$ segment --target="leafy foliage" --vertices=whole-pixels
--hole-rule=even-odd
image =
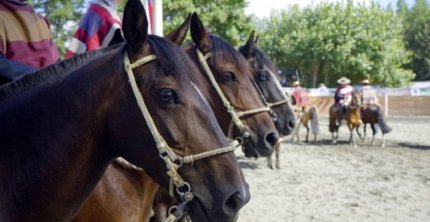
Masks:
[[[313,7],[301,8],[295,6],[285,10],[273,12],[270,18],[257,21],[256,25],[261,33],[261,45],[272,57],[279,67],[293,67],[299,69],[302,74],[302,80],[306,85],[315,87],[320,81],[333,86],[339,77],[346,76],[352,79],[353,83],[368,77],[372,82],[387,86],[398,86],[403,85],[410,81],[414,76],[410,70],[405,70],[401,66],[407,62],[410,54],[404,47],[402,37],[402,22],[393,12],[383,10],[379,6],[374,4],[370,6],[354,5],[349,2],[345,5],[337,3],[323,3]]]
[[[250,18],[245,15],[244,10],[246,6],[246,0],[183,0],[179,1],[165,0],[163,2],[164,30],[164,34],[172,30],[183,22],[188,13],[197,12],[203,23],[209,27],[211,31],[217,34],[229,42],[234,45],[239,45],[245,41],[248,33],[252,30],[252,25],[250,21]]]
[[[85,12],[85,0],[29,0],[29,3],[34,7],[36,11],[47,17],[51,24],[54,37],[54,39],[59,48],[61,57],[62,55],[63,57],[66,51],[65,44],[71,37],[76,29],[78,22]]]
[[[430,80],[430,4],[424,0],[416,0],[415,4],[410,10],[405,6],[399,8],[399,14],[403,17],[405,29],[404,33],[404,37],[406,42],[406,47],[414,52],[410,62],[405,66],[412,69],[416,74],[415,80]],[[398,5],[401,6],[403,1],[399,1]]]

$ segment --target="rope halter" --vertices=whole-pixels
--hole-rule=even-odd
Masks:
[[[228,132],[228,136],[231,140],[233,137],[233,129],[235,125],[238,128],[242,134],[244,138],[249,137],[249,128],[244,124],[240,118],[247,115],[255,114],[263,112],[270,112],[270,107],[265,107],[244,111],[237,111],[234,106],[232,106],[217,82],[206,60],[213,56],[213,52],[210,52],[205,55],[196,47],[196,52],[200,63],[202,66],[212,85],[215,89],[217,93],[222,101],[224,106],[227,110],[231,117],[231,121]]]
[[[290,100],[288,97],[284,97],[284,99],[276,102],[268,102],[257,83],[255,82],[254,78],[251,78],[254,85],[254,86],[262,99],[263,103],[268,107],[271,109],[273,107],[274,107],[290,102]],[[268,72],[273,78],[276,78],[276,76],[265,64],[263,67],[263,70]],[[255,62],[255,57],[249,59],[248,62],[251,63]],[[274,115],[274,114],[272,110],[271,111],[272,118]],[[281,91],[281,95],[284,95],[284,93],[285,92]],[[276,80],[276,83],[274,84],[279,84]],[[279,86],[278,88],[280,88]],[[276,118],[275,116],[274,118]]]
[[[156,143],[156,146],[159,152],[159,156],[164,160],[167,170],[167,174],[170,178],[169,189],[169,194],[174,198],[174,188],[181,199],[178,206],[173,206],[170,211],[170,214],[168,218],[171,221],[175,221],[183,216],[186,209],[186,204],[192,200],[193,196],[190,185],[181,178],[177,171],[183,164],[191,164],[195,161],[205,158],[222,154],[232,152],[239,147],[239,143],[234,139],[229,146],[220,148],[192,155],[182,157],[175,154],[173,150],[166,142],[159,132],[153,120],[145,103],[142,95],[138,88],[133,72],[134,69],[157,59],[157,56],[152,54],[141,58],[132,63],[131,64],[126,50],[124,57],[125,70],[127,73],[132,90],[135,98],[146,122]]]

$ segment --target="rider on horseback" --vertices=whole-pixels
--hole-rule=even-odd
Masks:
[[[294,87],[293,91],[292,92],[292,105],[295,105],[294,110],[299,118],[302,113],[305,105],[307,105],[309,102],[309,98],[306,90],[300,86],[302,84],[298,81],[296,81],[292,83],[292,87]]]
[[[352,98],[352,94],[354,90],[350,85],[351,80],[345,77],[341,77],[341,78],[336,81],[339,85],[336,89],[334,98],[335,100],[335,104],[339,109],[339,117],[338,121],[339,125],[340,123],[344,118],[345,113],[349,104],[350,104]]]
[[[370,109],[371,111],[375,112],[377,117],[377,121],[381,130],[384,134],[389,133],[392,129],[386,123],[383,119],[383,115],[382,115],[380,106],[378,103],[377,94],[376,92],[370,84],[370,81],[367,79],[365,79],[360,82],[362,87],[360,91],[361,95],[362,104],[361,113],[362,118],[366,109]],[[362,121],[366,122],[366,119]]]
[[[363,107],[361,108],[363,109],[367,108],[367,106],[375,104],[376,106],[378,103],[377,96],[376,92],[370,84],[370,81],[367,79],[365,79],[360,82],[362,86],[360,91],[361,95],[362,103]]]

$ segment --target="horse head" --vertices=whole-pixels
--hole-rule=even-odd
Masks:
[[[189,208],[191,219],[195,221],[234,221],[240,208],[249,201],[249,191],[232,149],[238,144],[230,144],[218,124],[211,108],[191,79],[188,73],[197,73],[198,70],[180,47],[161,37],[151,36],[147,34],[148,24],[145,11],[140,0],[129,0],[125,7],[123,25],[124,36],[127,44],[127,51],[125,55],[125,68],[132,87],[128,84],[119,89],[127,100],[118,101],[114,110],[108,120],[109,138],[111,138],[110,147],[116,153],[137,166],[141,167],[165,189],[175,196],[179,203],[175,211],[177,217],[181,215],[185,207]]]
[[[262,96],[266,104],[271,107],[274,115],[275,124],[279,132],[283,136],[290,135],[292,132],[296,124],[296,119],[291,105],[288,98],[282,88],[279,82],[278,75],[276,75],[276,69],[268,55],[258,47],[257,42],[258,36],[254,41],[254,31],[253,31],[245,45],[239,47],[239,51],[243,54],[250,64],[252,76],[258,91]]]
[[[362,103],[361,98],[361,94],[358,92],[354,90],[352,94],[351,103],[350,102],[349,108],[353,109],[358,108],[360,108],[362,104],[360,103]]]
[[[273,150],[273,146],[277,143],[279,136],[268,112],[271,110],[264,106],[252,83],[251,74],[246,59],[236,50],[229,44],[217,36],[208,32],[203,25],[197,14],[193,14],[191,18],[191,34],[194,44],[187,48],[188,54],[198,65],[203,76],[197,77],[205,80],[208,89],[207,96],[210,100],[211,106],[215,111],[218,120],[225,133],[231,138],[240,138],[242,141],[245,155],[249,157],[267,156],[272,154]]]

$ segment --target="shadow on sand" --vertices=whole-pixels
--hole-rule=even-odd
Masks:
[[[405,143],[401,142],[403,143],[398,143],[398,145],[404,147],[412,149],[425,150],[430,150],[430,146],[429,145],[425,145],[413,143]]]
[[[259,167],[258,168],[258,163],[254,162],[252,158],[248,158],[240,156],[238,156],[237,159],[238,162],[240,167],[242,168],[253,169],[258,169]]]

